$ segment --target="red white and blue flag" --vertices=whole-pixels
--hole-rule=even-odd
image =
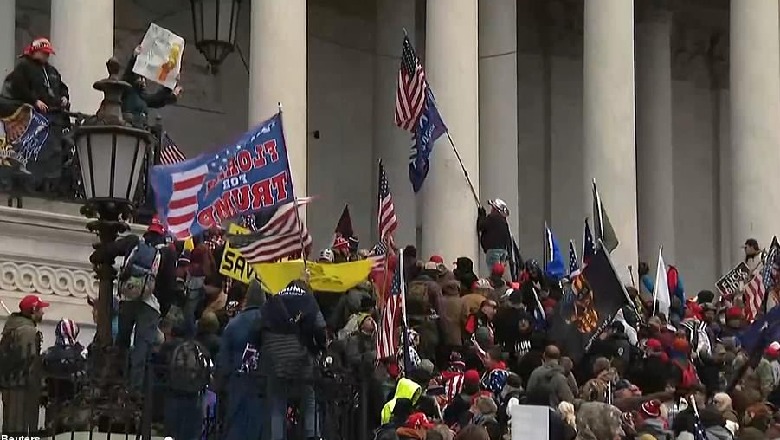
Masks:
[[[294,191],[282,126],[281,114],[277,114],[244,135],[235,143],[215,153],[204,153],[194,158],[170,165],[158,165],[153,167],[150,178],[155,193],[157,213],[175,237],[181,239],[199,234],[208,229],[221,226],[224,222],[293,201]]]
[[[580,268],[576,252],[574,240],[570,240],[569,245],[569,279],[580,274]]]
[[[389,183],[381,160],[379,166],[378,199],[378,209],[377,220],[379,239],[380,242],[388,242],[392,243],[392,235],[397,228],[398,224],[397,215],[396,217],[392,193],[390,192]]]
[[[159,159],[159,163],[163,165],[171,165],[185,161],[186,157],[184,154],[172,140],[167,133],[163,133],[161,141],[161,146]]]
[[[385,303],[382,309],[382,314],[377,332],[377,340],[376,347],[378,360],[389,358],[395,356],[398,350],[399,344],[399,335],[396,330],[399,326],[400,322],[405,322],[405,308],[404,293],[403,268],[403,256],[400,252],[398,262],[395,268],[391,284],[389,295],[386,295]]]

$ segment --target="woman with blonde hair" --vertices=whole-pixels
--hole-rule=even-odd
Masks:
[[[574,405],[568,402],[559,402],[558,410],[562,417],[565,423],[572,427],[576,432],[576,415]]]

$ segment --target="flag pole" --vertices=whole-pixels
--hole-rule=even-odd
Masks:
[[[453,139],[447,130],[447,138],[458,161],[464,176],[468,184],[473,197],[475,202],[478,207],[481,206],[481,202],[477,193],[474,185],[458,151]]]
[[[403,267],[403,252],[398,252],[398,263],[396,269],[399,273],[400,282],[399,291],[400,289],[399,295],[401,295],[401,308],[402,330],[403,358],[404,372],[407,377],[411,370],[409,355],[410,351],[409,350],[410,346],[408,326],[406,310],[406,302],[405,300],[406,290]]]
[[[297,225],[299,226],[298,237],[301,250],[301,256],[303,263],[303,271],[302,276],[308,285],[309,279],[309,273],[306,253],[303,232],[303,224],[300,216],[298,199],[293,193],[293,202]],[[283,111],[282,103],[280,101],[277,103],[278,107],[278,111],[280,115],[280,121]]]

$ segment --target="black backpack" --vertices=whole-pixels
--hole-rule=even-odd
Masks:
[[[173,350],[168,367],[169,381],[169,388],[176,392],[188,394],[196,394],[202,392],[209,383],[210,377],[210,360],[198,343],[194,340],[188,339],[177,345]]]

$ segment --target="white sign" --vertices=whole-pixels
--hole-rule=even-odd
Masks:
[[[508,405],[507,412],[510,417],[511,437],[512,440],[550,440],[549,431],[549,416],[550,408],[546,406],[519,405]]]
[[[176,86],[178,76],[181,70],[181,63],[184,50],[185,40],[169,30],[152,23],[146,33],[141,44],[141,50],[133,67],[133,72],[170,89]]]

